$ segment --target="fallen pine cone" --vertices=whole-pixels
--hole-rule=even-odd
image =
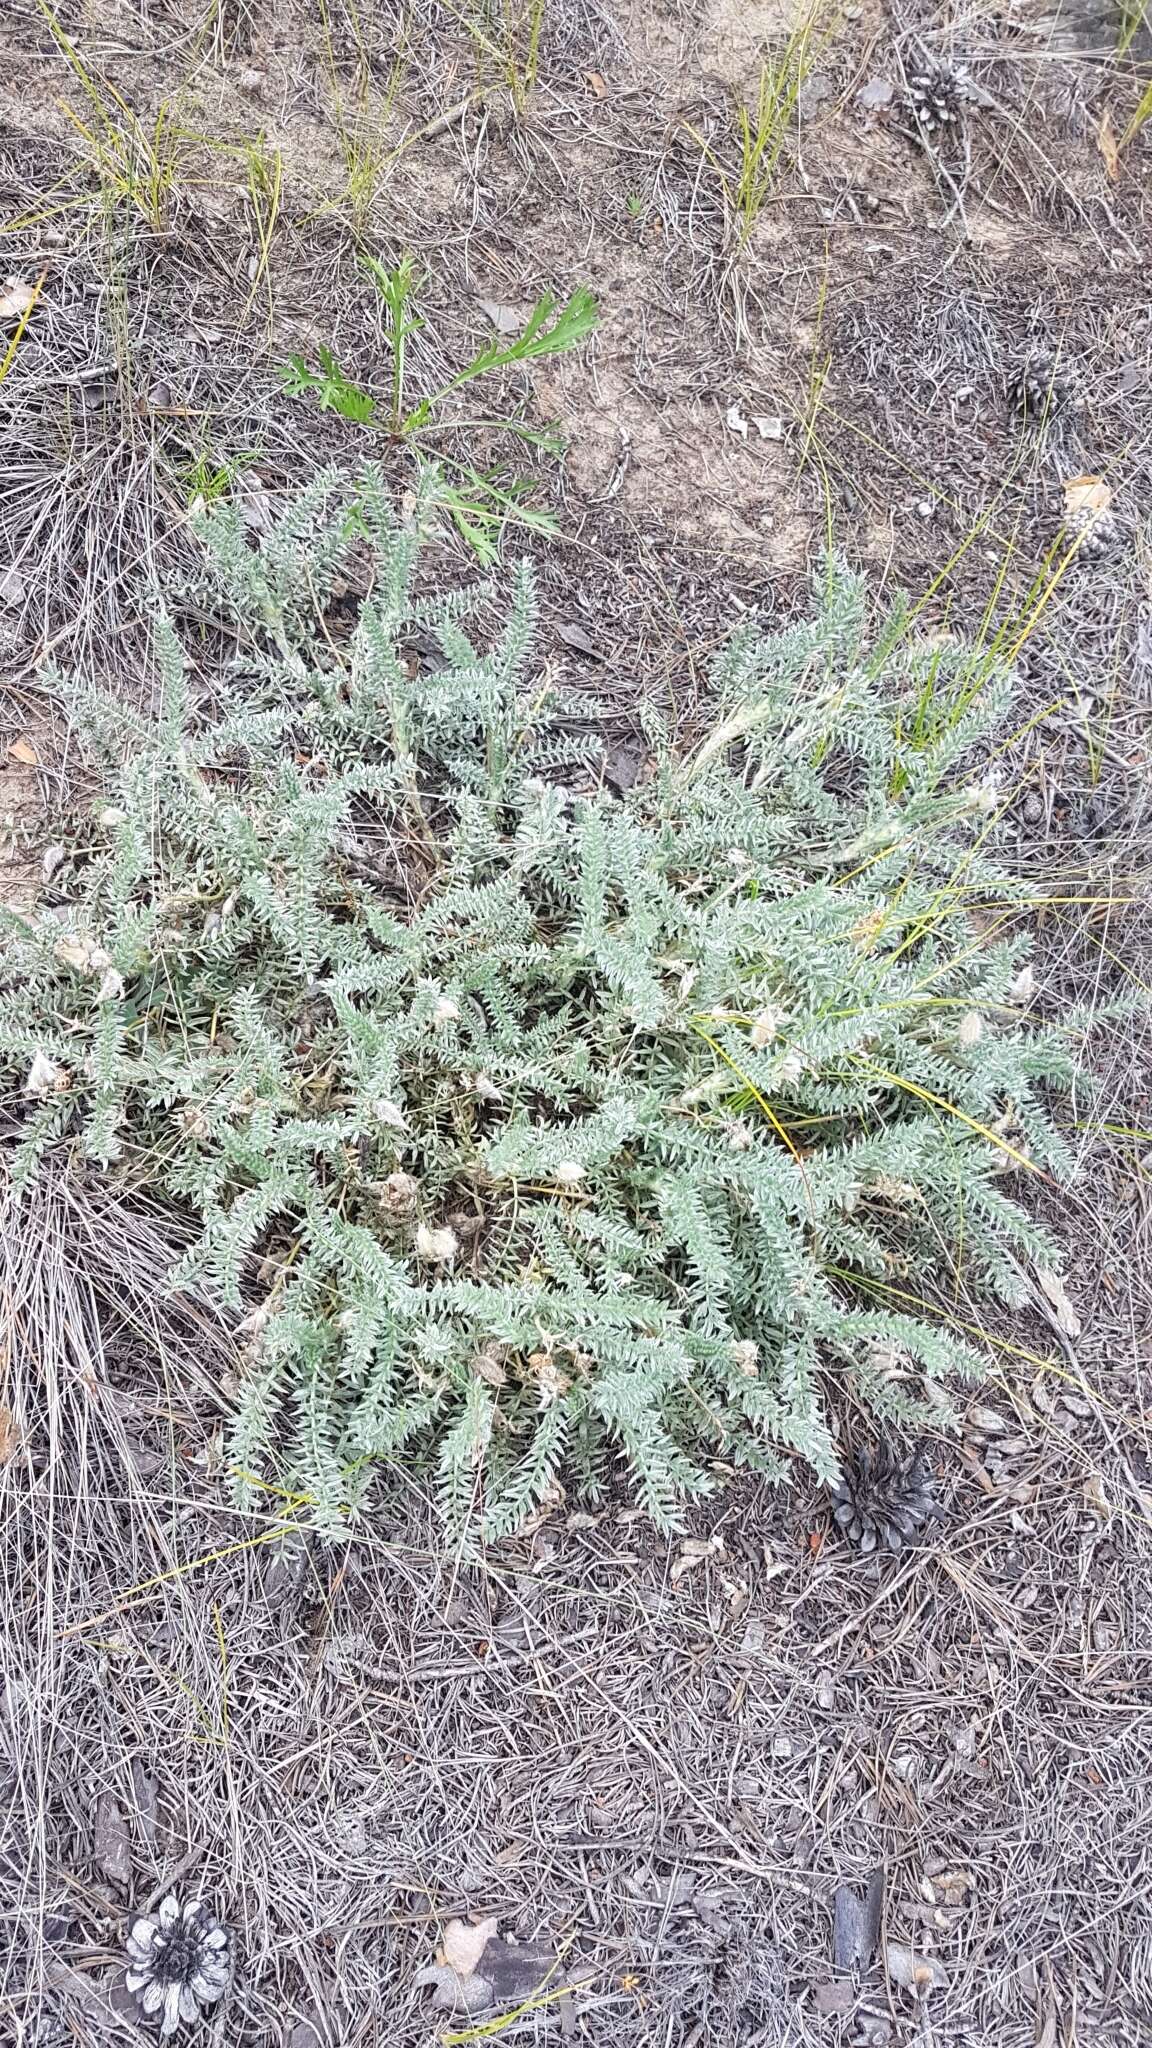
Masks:
[[[919,1446],[905,1457],[883,1445],[875,1449],[864,1447],[848,1455],[840,1481],[830,1491],[834,1521],[844,1536],[866,1556],[881,1548],[896,1553],[915,1540],[928,1523],[942,1514],[925,1454]]]
[[[215,1920],[203,1902],[197,1899],[180,1902],[173,1893],[162,1900],[155,1914],[136,1918],[126,1941],[129,1960],[126,1983],[146,2014],[159,2015],[161,2036],[172,2036],[181,2022],[198,2019],[202,2007],[217,2002],[227,1988],[231,1975],[231,1944],[228,1930]]]

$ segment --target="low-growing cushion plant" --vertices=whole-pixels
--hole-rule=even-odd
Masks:
[[[197,1219],[197,1240],[172,1282],[205,1286],[242,1317],[248,1351],[232,1424],[230,1465],[306,1493],[329,1526],[356,1507],[379,1463],[427,1464],[451,1514],[505,1532],[561,1483],[597,1491],[619,1466],[660,1521],[736,1465],[779,1474],[798,1452],[825,1476],[837,1467],[826,1392],[839,1375],[885,1419],[947,1414],[946,1377],[981,1371],[981,1353],[957,1334],[982,1292],[1019,1300],[1026,1256],[1056,1258],[1018,1196],[1029,1165],[1060,1172],[1067,1161],[1043,1107],[1046,1087],[1073,1074],[1075,1038],[1029,1027],[1022,940],[998,934],[993,909],[1011,897],[983,864],[992,795],[965,763],[1008,701],[1008,678],[948,642],[918,643],[907,606],[870,628],[862,582],[832,564],[818,582],[810,620],[775,634],[745,624],[715,666],[713,723],[688,747],[666,746],[650,717],[653,771],[623,798],[598,785],[595,736],[554,699],[533,647],[533,583],[521,573],[503,627],[473,644],[461,622],[492,593],[415,594],[423,506],[402,524],[375,476],[350,496],[323,476],[257,544],[226,505],[207,514],[205,609],[228,639],[211,704],[194,702],[176,629],[161,616],[156,640],[163,704],[153,723],[70,690],[103,789],[33,919],[9,922],[0,1057],[22,1124],[10,1170],[21,1176],[70,1146],[123,1187],[145,1184]],[[350,640],[334,638],[324,609],[352,539],[372,573]]]

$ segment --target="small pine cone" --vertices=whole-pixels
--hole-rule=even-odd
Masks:
[[[1010,409],[1030,424],[1039,424],[1059,413],[1074,408],[1079,400],[1074,378],[1066,365],[1060,363],[1051,347],[1042,344],[1036,346],[1014,373],[1006,389]]]
[[[906,109],[921,139],[933,146],[949,129],[956,130],[962,121],[964,106],[969,96],[967,73],[961,68],[935,67],[909,76],[905,98]]]
[[[1113,514],[1107,510],[1095,512],[1087,511],[1070,517],[1065,526],[1070,540],[1078,539],[1075,559],[1082,564],[1095,564],[1116,552],[1121,538],[1120,528]]]
[[[883,1444],[875,1449],[862,1447],[848,1456],[840,1482],[830,1490],[834,1522],[848,1540],[867,1556],[879,1548],[897,1553],[941,1513],[934,1490],[932,1473],[921,1447],[904,1456]]]
[[[159,2016],[161,2035],[166,2038],[175,2033],[181,2021],[192,2021],[200,2016],[202,2008],[220,2000],[232,1977],[229,1930],[216,1921],[201,1900],[181,1901],[173,1894],[162,1900],[155,1914],[135,1919],[127,1939],[128,1967],[125,1981],[145,2014]]]

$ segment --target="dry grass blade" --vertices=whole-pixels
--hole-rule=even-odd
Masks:
[[[134,1205],[50,1162],[32,1185],[18,1190],[7,1180],[0,1198],[0,1561],[0,1634],[4,1680],[0,1767],[6,1793],[0,1828],[0,1868],[7,1873],[7,1945],[3,1980],[31,2016],[43,1990],[43,1962],[68,1918],[66,1871],[75,1858],[75,1799],[101,1778],[98,1735],[75,1692],[84,1661],[61,1638],[70,1614],[129,1578],[144,1557],[177,1561],[180,1541],[176,1524],[166,1530],[155,1517],[153,1482],[166,1471],[172,1484],[190,1408],[217,1399],[216,1380],[234,1353],[227,1331],[204,1304],[166,1295],[166,1275],[181,1247],[182,1232],[144,1202]],[[98,1743],[82,1764],[85,1746],[95,1734]]]

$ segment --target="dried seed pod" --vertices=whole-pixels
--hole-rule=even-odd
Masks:
[[[423,1262],[435,1264],[451,1264],[460,1249],[460,1241],[453,1230],[447,1227],[436,1228],[422,1223],[415,1233],[415,1249],[417,1257]]]
[[[381,1182],[374,1184],[372,1190],[386,1214],[393,1217],[407,1217],[415,1212],[420,1193],[420,1182],[409,1173],[398,1169]]]

